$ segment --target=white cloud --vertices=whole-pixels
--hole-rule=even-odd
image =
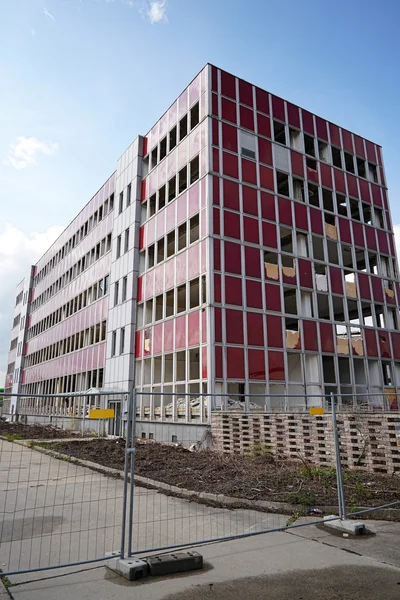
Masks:
[[[56,142],[48,141],[42,141],[33,136],[30,137],[18,136],[15,143],[10,146],[10,152],[8,157],[5,162],[7,164],[15,169],[23,169],[37,164],[36,158],[37,154],[52,155],[57,154],[59,147]]]
[[[15,287],[22,279],[30,265],[34,264],[63,231],[64,227],[58,226],[49,227],[45,232],[26,234],[14,226],[8,224],[0,234],[0,270],[2,281],[0,289],[0,388],[4,383],[4,379],[9,347],[11,326],[15,301]]]
[[[148,21],[152,24],[158,23],[163,21],[167,22],[168,20],[166,12],[167,10],[167,0],[158,0],[154,1],[148,1],[145,10],[145,16]]]
[[[43,11],[46,17],[54,21],[55,21],[55,17],[46,9],[48,8],[43,7]]]

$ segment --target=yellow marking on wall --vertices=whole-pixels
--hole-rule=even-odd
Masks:
[[[110,419],[114,418],[115,414],[115,413],[114,409],[90,409],[89,416],[90,419]]]
[[[310,415],[323,415],[324,413],[325,412],[323,407],[312,407],[309,409]]]

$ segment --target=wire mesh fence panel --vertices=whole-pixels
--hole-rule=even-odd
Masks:
[[[3,572],[10,572],[43,568],[93,560],[104,557],[106,553],[120,548],[124,484],[122,480],[107,476],[74,462],[73,458],[59,455],[61,445],[75,445],[89,444],[97,438],[88,426],[83,437],[81,429],[58,430],[53,426],[42,424],[25,425],[20,422],[2,420],[0,430],[0,559]]]

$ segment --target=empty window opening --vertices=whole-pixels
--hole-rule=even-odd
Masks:
[[[274,120],[273,122],[274,136],[274,140],[279,143],[286,145],[286,136],[285,127],[284,123]]]
[[[307,168],[311,170],[316,172],[317,170],[317,164],[316,160],[306,157],[306,162]]]
[[[284,288],[284,312],[288,314],[298,315],[297,308],[296,289],[288,289]]]
[[[305,153],[311,156],[315,157],[315,150],[314,139],[311,135],[304,134],[304,141]]]
[[[155,298],[155,320],[158,321],[162,319],[163,319],[163,314],[164,298],[163,294],[161,294]]]
[[[340,215],[348,217],[347,216],[347,201],[346,197],[338,193],[336,193],[336,197],[337,211]]]
[[[324,213],[324,219],[325,223],[330,225],[335,226],[336,224],[336,217],[332,214],[325,212]],[[335,231],[331,229],[329,233],[330,233],[330,236],[328,237],[335,237],[336,233]]]
[[[329,212],[334,212],[333,194],[332,191],[325,188],[322,188],[322,194],[323,206],[324,210],[331,211]]]
[[[199,306],[200,300],[200,295],[199,297],[200,289],[199,280],[197,277],[197,279],[190,281],[190,291],[189,289],[190,297],[190,307],[191,309],[196,307]]]
[[[188,131],[188,119],[186,114],[179,122],[179,141],[180,141],[187,135]]]
[[[165,256],[165,249],[164,238],[161,238],[157,243],[157,264],[158,264],[164,260]]]
[[[375,165],[371,163],[368,163],[368,168],[370,182],[371,181],[378,183],[377,169]]]
[[[384,385],[387,386],[392,386],[393,382],[391,370],[391,364],[388,362],[382,361],[382,370]]]
[[[175,290],[170,290],[170,291],[166,293],[166,312],[165,316],[168,317],[174,315],[174,299],[175,293],[174,295]]]
[[[345,152],[344,151],[345,167],[346,171],[353,173],[355,173],[354,162],[353,155],[349,153]]]
[[[190,113],[190,129],[192,130],[199,122],[199,102],[198,102],[191,108]]]
[[[153,298],[145,303],[145,325],[152,323],[153,319]]]
[[[200,370],[199,349],[197,348],[195,349],[190,349],[189,352],[189,379],[192,380],[196,380],[200,378]]]
[[[380,228],[384,229],[385,228],[384,219],[383,210],[377,207],[374,207],[375,219],[375,225]]]
[[[171,231],[167,236],[167,259],[175,254],[175,231]]]
[[[297,254],[300,256],[305,257],[310,257],[308,236],[305,234],[300,233],[296,233],[297,250]]]
[[[176,352],[176,380],[179,381],[185,381],[186,379],[186,351]]]
[[[280,227],[280,237],[281,251],[284,252],[293,253],[293,243],[292,234],[293,230],[284,227]]]
[[[289,184],[288,175],[284,173],[276,171],[277,183],[277,193],[281,195],[289,197]]]
[[[149,200],[149,217],[153,216],[155,214],[156,210],[156,194],[155,194],[151,196]]]
[[[206,277],[204,274],[201,279],[202,281],[202,292],[201,290],[202,296],[202,301],[201,299],[202,304],[206,304],[207,300],[207,292],[206,281]]]
[[[357,168],[358,176],[361,177],[366,178],[366,171],[365,160],[361,158],[357,157],[356,158]]]
[[[190,162],[190,184],[192,184],[199,179],[199,156],[197,156],[191,161]]]
[[[347,299],[347,303],[348,317],[351,324],[351,332],[356,333],[360,331],[360,321],[358,309],[358,305],[356,300]]]
[[[376,326],[379,328],[383,328],[385,327],[384,318],[384,313],[383,306],[374,304],[374,309],[376,321]]]
[[[176,196],[176,176],[175,176],[169,180],[168,185],[168,202],[171,202]]]
[[[318,318],[321,319],[326,320],[330,320],[330,316],[329,303],[328,296],[323,294],[317,293],[317,304]]]
[[[371,206],[368,204],[362,202],[361,204],[363,216],[363,222],[367,224],[372,225],[372,215]]]
[[[344,267],[347,267],[353,269],[354,267],[352,252],[352,250],[350,246],[341,245],[342,259],[342,263]]]
[[[264,254],[264,263],[278,265],[278,257],[276,253],[269,251],[265,251]]]
[[[143,158],[142,165],[142,176],[143,178],[146,177],[149,171],[149,154],[147,157]]]
[[[290,317],[285,317],[285,330],[287,331],[298,332],[299,330],[299,322],[297,319]]]
[[[177,127],[175,126],[169,133],[169,151],[170,151],[176,146],[177,142]]]
[[[148,268],[152,268],[154,266],[155,250],[155,246],[153,243],[152,245],[148,247]]]
[[[312,236],[312,241],[313,255],[314,259],[322,261],[325,261],[323,244],[323,239],[317,236],[313,235]]]
[[[180,313],[186,311],[186,285],[184,284],[177,288],[177,313]]]
[[[332,159],[333,165],[341,169],[342,169],[341,151],[337,148],[332,146]]]
[[[323,162],[328,163],[330,162],[329,151],[329,145],[325,142],[324,142],[320,140],[317,141],[318,145],[318,151],[319,159]]]
[[[331,240],[327,240],[328,258],[330,263],[335,264],[339,264],[338,250],[338,246],[337,242]]]
[[[319,199],[319,197],[318,186],[315,185],[309,182],[308,183],[308,200],[311,205],[318,207],[320,206]]]
[[[364,271],[366,270],[366,260],[365,253],[364,249],[356,248],[355,249],[354,248],[356,260],[357,270]]]
[[[349,200],[350,211],[350,215],[353,220],[361,221],[361,219],[359,201],[351,198]]]
[[[167,152],[167,137],[164,137],[160,142],[160,155],[159,159],[160,161],[166,156]]]
[[[378,273],[378,258],[376,253],[372,252],[368,252],[369,270],[372,273],[377,275]]]
[[[159,189],[158,194],[158,210],[160,210],[163,208],[164,208],[166,201],[166,185],[164,185]]]
[[[179,251],[185,248],[187,244],[187,227],[186,223],[184,223],[178,227],[178,251]]]
[[[300,201],[305,202],[304,181],[299,179],[293,178],[293,189],[294,199]]]
[[[152,169],[157,165],[158,159],[157,161],[158,155],[158,150],[157,146],[152,150],[151,155],[150,168]]]
[[[256,159],[256,136],[243,131],[239,131],[240,138],[241,154],[249,158]]]
[[[199,235],[199,215],[197,214],[190,219],[190,244],[191,244],[198,240],[200,236]]]
[[[290,147],[295,150],[302,152],[303,147],[302,144],[301,134],[299,130],[293,128],[289,128],[290,143]]]
[[[399,330],[399,321],[397,311],[395,308],[391,308],[387,307],[387,315],[388,315],[387,319],[386,328],[388,329],[392,329]]]
[[[178,175],[179,179],[179,193],[183,192],[187,187],[187,166],[184,167],[184,168],[180,170]]]

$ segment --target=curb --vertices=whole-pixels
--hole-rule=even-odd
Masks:
[[[303,516],[305,511],[301,505],[281,502],[258,500],[252,500],[227,496],[223,494],[215,494],[190,490],[147,478],[136,474],[133,479],[142,487],[159,491],[170,496],[218,508],[237,509],[250,509],[268,513],[291,515],[296,512]],[[124,472],[120,470],[58,452],[50,449],[34,445],[28,445],[41,440],[15,440],[14,443],[45,454],[53,458],[60,459],[111,477],[124,479]],[[367,513],[363,515],[363,519],[379,519],[400,522],[400,509],[382,509],[371,512],[371,516]],[[318,506],[326,514],[331,514],[337,512],[337,506]],[[62,439],[60,440],[43,440],[50,443],[64,442],[68,440]],[[358,507],[360,511],[371,507]],[[131,477],[128,473],[128,482]]]

